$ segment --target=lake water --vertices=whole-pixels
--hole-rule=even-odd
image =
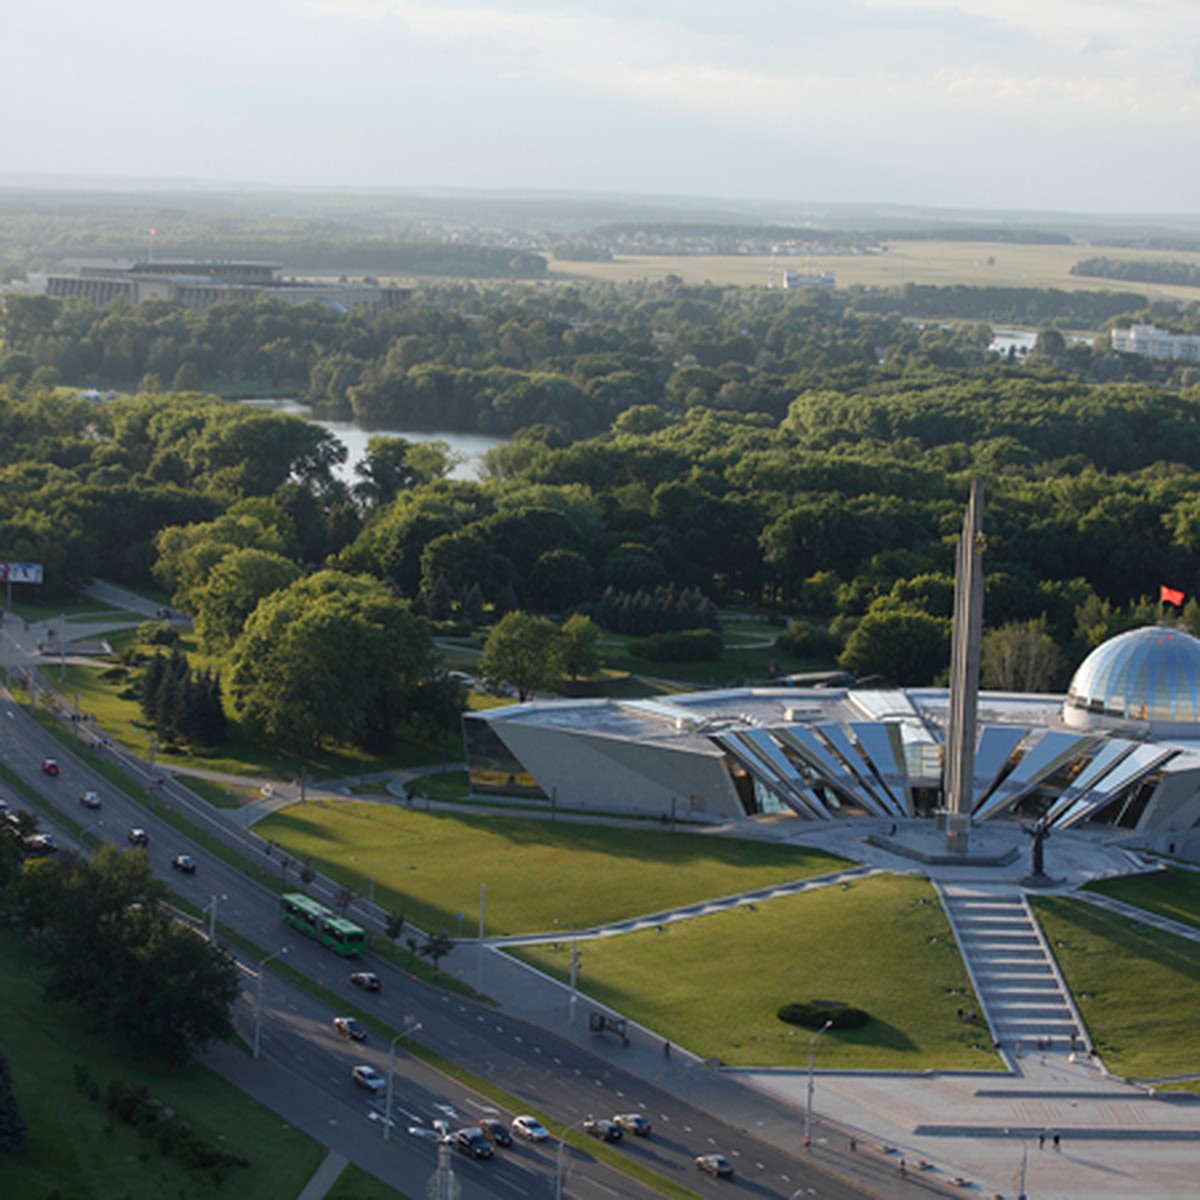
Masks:
[[[380,428],[366,429],[353,421],[312,418],[311,406],[294,399],[247,399],[242,403],[302,417],[333,434],[347,448],[347,460],[334,472],[344,481],[352,484],[360,481],[354,471],[354,464],[365,459],[368,437],[375,436],[403,438],[414,443],[438,440],[446,442],[454,453],[463,456],[463,461],[451,473],[450,478],[475,481],[481,477],[483,455],[489,450],[506,443],[508,439],[477,434],[449,432],[403,430]]]

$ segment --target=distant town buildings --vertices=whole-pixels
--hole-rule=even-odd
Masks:
[[[71,271],[47,275],[47,295],[60,298],[75,297],[100,307],[120,298],[134,304],[150,300],[172,300],[200,313],[217,303],[269,296],[294,304],[318,302],[344,312],[363,307],[372,311],[396,307],[408,294],[408,289],[369,283],[334,282],[282,279],[278,264],[251,261],[153,260],[100,259],[75,262]]]
[[[1115,351],[1171,360],[1200,361],[1200,336],[1183,334],[1162,330],[1153,325],[1134,325],[1127,328],[1114,328],[1111,333],[1112,347]]]

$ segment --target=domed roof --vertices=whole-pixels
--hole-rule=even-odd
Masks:
[[[1161,626],[1148,626],[1118,635],[1102,644],[1085,659],[1071,680],[1063,715],[1070,725],[1084,723],[1071,717],[1085,713],[1139,724],[1200,725],[1200,640],[1183,629]]]

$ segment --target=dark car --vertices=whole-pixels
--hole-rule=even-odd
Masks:
[[[626,1113],[613,1116],[613,1121],[626,1133],[641,1137],[649,1136],[652,1126],[648,1118],[641,1114],[633,1113]]]
[[[128,840],[131,845],[136,846],[148,846],[148,834],[143,828],[135,827],[128,832]]]
[[[485,1137],[497,1147],[507,1147],[512,1145],[513,1139],[509,1129],[500,1121],[493,1118],[480,1119],[479,1126]]]
[[[95,810],[101,808],[101,800],[99,794],[95,791],[90,789],[83,792],[80,796],[80,803],[87,808]]]
[[[367,1031],[354,1017],[339,1017],[333,1018],[333,1025],[336,1031],[342,1036],[355,1041],[364,1041],[367,1036]]]
[[[46,775],[56,776],[60,774],[60,767],[57,761],[52,758],[47,758],[42,761],[41,769]]]
[[[350,982],[356,986],[366,991],[379,991],[381,987],[381,982],[379,978],[374,972],[366,971],[355,971],[350,976]]]
[[[696,1164],[699,1169],[712,1177],[727,1178],[733,1175],[733,1166],[723,1154],[707,1154],[696,1158]]]
[[[620,1127],[615,1121],[607,1119],[589,1119],[584,1121],[582,1128],[586,1133],[603,1141],[614,1142],[621,1140],[622,1136],[622,1131]]]
[[[454,1141],[457,1148],[473,1158],[484,1159],[492,1157],[494,1153],[493,1145],[479,1128],[465,1128],[457,1131],[454,1136]]]
[[[196,868],[196,864],[189,854],[178,854],[172,860],[171,864],[173,868],[187,874],[191,874],[195,872]]]

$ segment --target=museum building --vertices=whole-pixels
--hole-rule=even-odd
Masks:
[[[781,813],[816,822],[869,817],[896,820],[937,816],[943,807],[943,772],[950,693],[944,689],[857,687],[808,688],[773,685],[699,692],[649,700],[543,700],[464,715],[464,736],[473,795],[505,795],[573,809],[729,824]],[[972,820],[1043,819],[1052,829],[1103,828],[1148,848],[1200,858],[1200,640],[1181,628],[1155,624],[1118,635],[1094,650],[1077,669],[1066,696],[981,692],[970,811]]]

